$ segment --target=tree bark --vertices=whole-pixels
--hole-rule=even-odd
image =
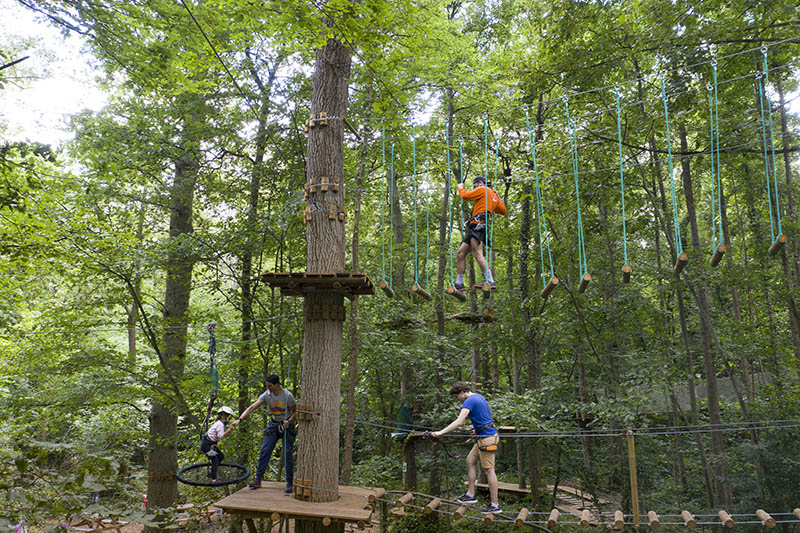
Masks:
[[[304,314],[303,356],[301,374],[302,403],[325,415],[302,423],[299,441],[296,479],[301,479],[311,486],[311,501],[334,501],[338,499],[339,470],[339,404],[340,400],[343,323],[338,320],[312,320],[311,308],[343,309],[343,296],[335,292],[324,292],[319,294],[309,293],[305,299]],[[344,186],[336,193],[331,191],[316,195],[316,208],[307,224],[307,270],[311,272],[343,272],[345,268],[345,225],[337,215],[343,210]],[[329,38],[324,46],[317,51],[313,77],[312,114],[326,112],[328,117],[344,117],[347,110],[349,81],[351,66],[351,50],[336,38]],[[331,119],[326,127],[318,123],[309,129],[307,168],[307,178],[318,180],[323,176],[344,178],[344,120]],[[321,521],[298,520],[296,524],[297,532],[326,531]],[[337,214],[333,220],[329,218],[330,211]],[[307,208],[313,207],[309,200]]]

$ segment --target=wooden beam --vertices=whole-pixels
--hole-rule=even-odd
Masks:
[[[515,520],[515,526],[518,527],[522,527],[527,519],[529,513],[528,509],[523,507],[518,514]]]
[[[783,247],[786,243],[788,238],[785,234],[780,234],[769,248],[769,255],[776,255]]]
[[[719,245],[716,249],[710,261],[710,267],[716,267],[720,263],[726,251],[726,245]]]
[[[660,519],[658,515],[655,511],[650,511],[649,510],[648,515],[649,524],[652,529],[659,529],[660,527]]]
[[[692,529],[696,528],[696,520],[692,514],[687,510],[682,510],[681,515],[687,528]]]
[[[769,528],[773,528],[776,527],[776,523],[775,519],[771,517],[768,513],[761,509],[756,510],[757,517]]]
[[[623,283],[627,283],[630,281],[631,275],[631,266],[627,264],[625,264],[622,268],[622,279]]]

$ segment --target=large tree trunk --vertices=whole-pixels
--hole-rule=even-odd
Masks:
[[[342,337],[343,323],[337,320],[311,320],[311,308],[325,306],[329,309],[343,309],[343,296],[334,292],[324,292],[317,294],[309,293],[305,300],[303,352],[301,375],[302,403],[324,414],[302,424],[299,442],[296,479],[301,479],[311,486],[311,501],[334,501],[338,499],[339,465],[339,423],[338,419],[341,383]],[[342,272],[345,268],[345,228],[338,216],[333,220],[329,219],[329,209],[342,210],[345,187],[341,187],[338,193],[328,192],[316,198],[318,208],[307,223],[307,270],[313,272]],[[351,64],[351,50],[337,39],[329,38],[326,44],[317,51],[313,78],[312,115],[326,112],[328,117],[344,117],[347,109],[349,80]],[[309,129],[307,168],[307,178],[318,180],[323,176],[344,177],[344,156],[343,151],[344,129],[343,120],[329,120],[327,126],[317,125]],[[327,531],[321,521],[297,520],[297,531]]]
[[[700,324],[701,342],[707,390],[709,421],[711,425],[717,427],[721,422],[718,387],[712,347],[712,341],[710,327],[702,317],[709,317],[707,290],[704,282],[700,280],[697,284],[697,302],[701,316]],[[726,505],[729,501],[730,487],[727,477],[727,464],[724,457],[724,440],[721,432],[711,432],[711,440],[716,490],[716,505]],[[684,158],[681,162],[684,193],[691,232],[691,238],[697,263],[700,263],[702,255],[697,222],[691,173],[690,162],[689,158]],[[687,134],[685,124],[681,122],[679,129],[681,148],[682,153],[688,153]]]
[[[186,353],[188,314],[194,259],[182,244],[187,236],[193,232],[192,215],[194,192],[199,166],[199,157],[194,148],[188,148],[176,162],[174,179],[170,192],[170,216],[169,245],[167,255],[166,280],[164,303],[164,321],[165,327],[162,339],[161,367],[159,380],[165,389],[175,387],[183,375]],[[177,499],[177,482],[174,474],[177,470],[177,415],[174,403],[162,396],[155,399],[149,418],[150,430],[148,461],[147,509],[151,512],[174,504]],[[198,137],[196,130],[198,119],[196,111],[186,113],[182,145],[191,147],[197,145]]]

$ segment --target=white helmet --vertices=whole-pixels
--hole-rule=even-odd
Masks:
[[[226,406],[219,407],[218,414],[223,413],[229,415],[229,416],[233,416],[234,412],[233,411],[230,407]]]

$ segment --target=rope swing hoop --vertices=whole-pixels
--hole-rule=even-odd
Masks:
[[[429,301],[431,297],[430,293],[421,287],[419,281],[418,237],[417,222],[417,206],[418,190],[416,166],[416,151],[415,130],[412,129],[412,150],[413,172],[413,181],[414,189],[413,202],[414,224],[414,283],[411,289],[413,293]],[[427,261],[425,265],[427,272]]]
[[[540,251],[540,264],[543,289],[539,295],[545,300],[560,281],[554,274],[553,262],[544,213],[544,209],[542,200],[541,189],[538,173],[535,145],[535,139],[531,129],[527,107],[526,106],[525,111],[526,126],[528,130],[530,151],[531,151],[535,182],[536,214],[538,224]],[[545,270],[544,255],[544,250],[546,246],[549,263],[549,272]]]
[[[621,199],[622,225],[623,233],[623,241],[624,263],[622,267],[622,279],[623,283],[629,283],[631,275],[631,267],[628,262],[626,224],[625,196],[624,191],[623,153],[621,127],[621,111],[620,98],[618,86],[615,86],[616,104],[616,113],[618,137],[619,160]]]
[[[712,240],[713,246],[710,266],[715,267],[720,263],[727,249],[723,241],[722,218],[722,199],[719,154],[719,128],[716,60],[712,60],[713,86],[708,85],[709,97],[710,131],[711,147],[710,152],[712,183],[712,198],[711,207],[712,229]],[[717,214],[719,223],[717,224]]]
[[[578,289],[578,293],[584,293],[592,278],[588,271],[586,256],[585,245],[580,198],[578,170],[577,143],[576,128],[574,123],[571,119],[569,111],[568,98],[564,97],[568,131],[570,139],[571,154],[575,187],[577,211],[578,253],[579,272],[581,280]]]
[[[669,169],[671,190],[673,214],[673,224],[676,254],[676,261],[674,267],[674,274],[679,275],[688,262],[688,255],[683,251],[680,230],[680,221],[677,204],[674,173],[671,150],[671,145],[668,108],[664,80],[663,75],[660,79],[661,83],[662,97],[664,107]]]
[[[765,94],[766,87],[769,83],[768,76],[767,47],[761,47],[764,67],[762,87],[762,72],[756,74],[758,88],[762,128],[762,134],[765,168],[767,196],[769,212],[772,243],[768,251],[770,255],[776,255],[783,247],[787,241],[787,236],[782,233],[777,174],[775,166],[775,148],[771,107],[768,95]],[[767,124],[764,108],[767,108],[771,149],[768,157],[767,136],[766,137]],[[771,191],[770,168],[772,172],[774,187],[774,209]]]
[[[393,297],[394,293],[391,287],[391,281],[387,281],[385,266],[386,259],[385,246],[385,215],[386,193],[386,168],[385,156],[386,149],[385,128],[382,128],[382,185],[381,208],[381,249],[382,253],[381,260],[381,280],[379,284],[380,289],[389,297]],[[390,225],[391,228],[391,220]]]

